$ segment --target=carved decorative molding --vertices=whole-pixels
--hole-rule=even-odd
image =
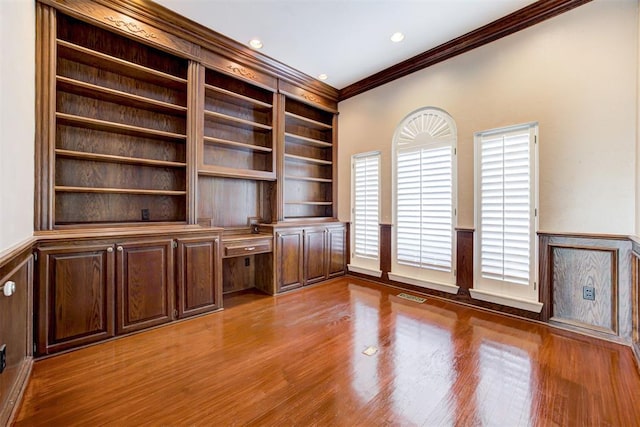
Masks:
[[[304,98],[311,102],[321,103],[320,102],[322,101],[314,95],[303,93],[302,96]]]
[[[233,72],[240,75],[240,76],[254,80],[258,79],[257,78],[257,75],[250,71],[242,67],[231,64],[226,67],[231,70]]]
[[[143,36],[148,39],[154,39],[158,37],[154,34],[149,32],[144,29],[140,28],[136,23],[132,22],[126,22],[123,20],[115,18],[111,16],[106,16],[104,19],[107,21],[112,23],[119,28],[123,28],[134,34]]]

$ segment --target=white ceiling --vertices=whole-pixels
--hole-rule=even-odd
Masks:
[[[341,89],[368,76],[491,22],[534,2],[533,0],[154,0],[158,3],[184,16],[246,45],[250,39],[257,37],[265,44],[260,52],[314,77],[324,73],[328,75],[326,82],[337,89]],[[403,32],[406,38],[400,43],[390,42],[390,35],[397,31]]]

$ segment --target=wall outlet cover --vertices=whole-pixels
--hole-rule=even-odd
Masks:
[[[587,300],[591,300],[594,301],[595,299],[595,288],[593,287],[587,286],[583,286],[583,299]]]

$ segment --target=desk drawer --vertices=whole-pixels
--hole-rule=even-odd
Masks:
[[[224,257],[232,257],[250,255],[260,253],[272,252],[272,240],[260,240],[245,242],[224,242]]]

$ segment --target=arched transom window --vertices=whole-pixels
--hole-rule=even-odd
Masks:
[[[394,279],[445,291],[456,292],[454,270],[454,231],[456,211],[456,130],[455,123],[450,115],[439,109],[430,107],[418,110],[407,116],[398,126],[393,138],[394,170],[394,241],[392,271]]]

